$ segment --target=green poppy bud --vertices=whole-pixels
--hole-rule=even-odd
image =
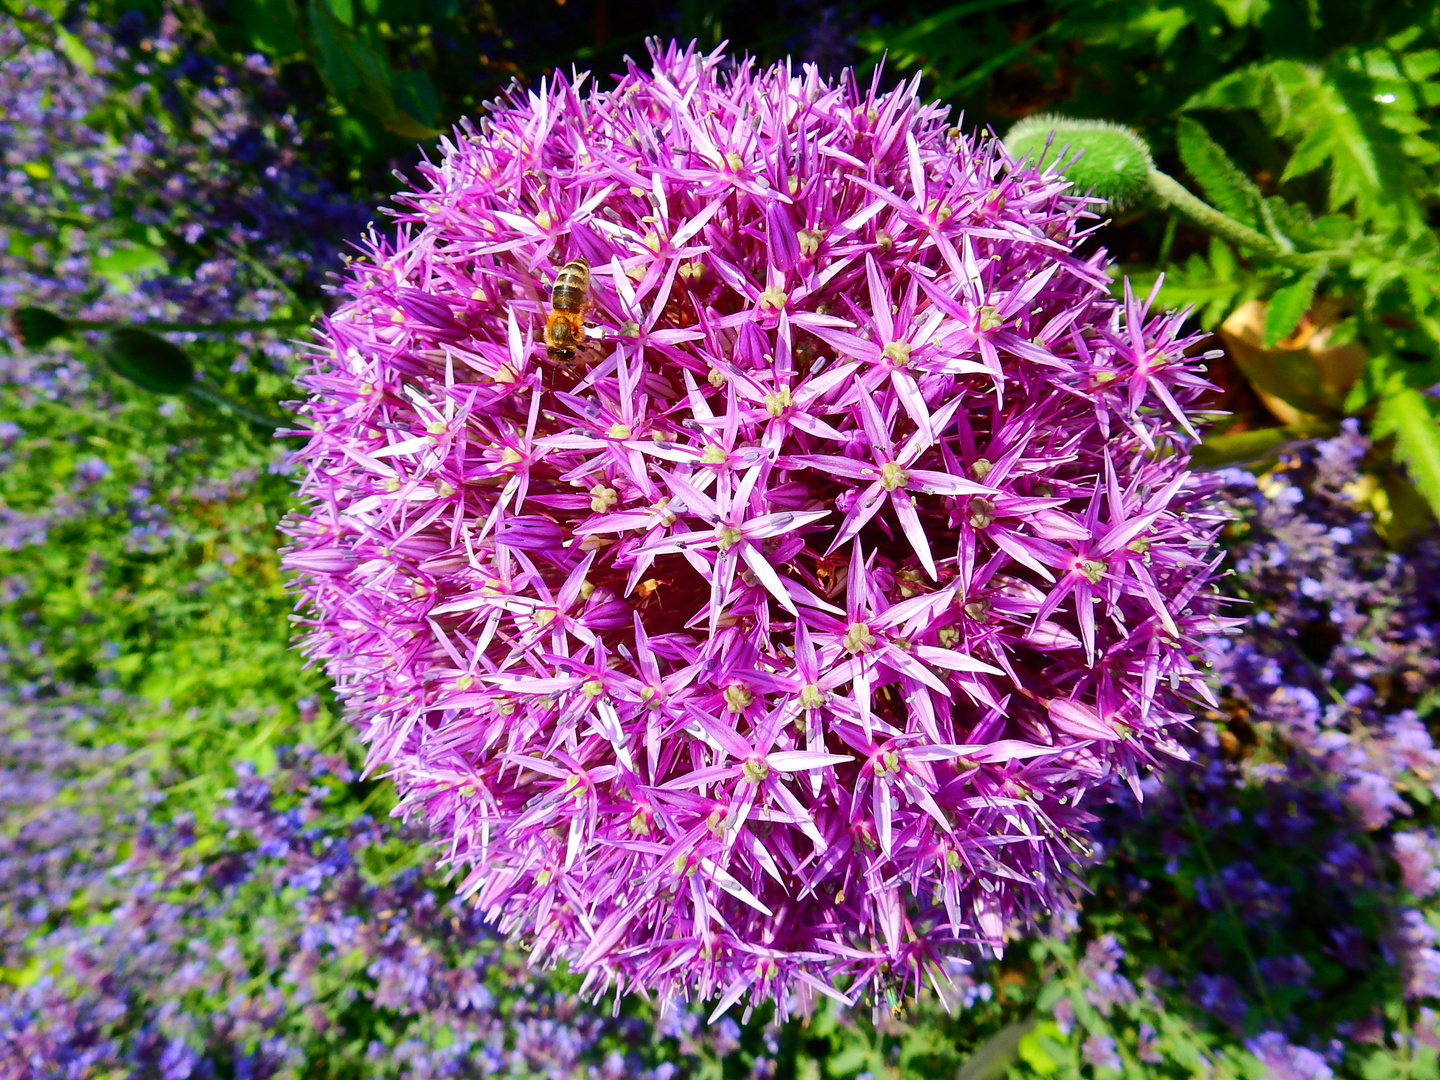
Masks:
[[[146,390],[161,394],[178,394],[193,388],[195,375],[194,366],[182,349],[166,340],[139,328],[123,327],[108,331],[101,345],[101,353],[111,368],[118,374]]]
[[[1132,129],[1108,122],[1078,120],[1052,115],[1037,115],[1018,121],[1003,139],[1007,149],[1018,158],[1027,159],[1041,169],[1064,156],[1061,172],[1074,184],[1077,191],[1104,198],[1111,209],[1118,209],[1138,202],[1146,195],[1154,167],[1149,149],[1143,138]]]
[[[68,331],[69,325],[67,321],[54,313],[40,307],[28,306],[12,310],[10,314],[10,324],[13,337],[27,350],[36,351]]]

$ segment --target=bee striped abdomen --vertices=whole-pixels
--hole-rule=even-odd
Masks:
[[[555,281],[552,291],[552,306],[555,311],[578,314],[583,312],[588,300],[590,271],[588,263],[581,258],[565,264],[561,269]]]

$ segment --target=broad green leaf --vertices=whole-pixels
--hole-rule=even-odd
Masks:
[[[194,364],[181,348],[165,339],[137,327],[121,327],[107,332],[100,348],[101,354],[115,372],[146,390],[161,394],[179,394],[192,387],[195,381]]]
[[[1263,227],[1260,211],[1261,194],[1259,189],[1232,160],[1201,124],[1187,116],[1180,118],[1177,133],[1178,150],[1183,164],[1213,205],[1228,215],[1254,228]]]
[[[422,70],[395,72],[394,77],[395,101],[402,111],[427,125],[438,116],[442,108],[439,94],[429,74]]]
[[[1423,496],[1435,515],[1440,519],[1440,422],[1437,418],[1436,403],[1414,387],[1403,385],[1390,388],[1382,400],[1376,415],[1373,433],[1377,439],[1394,434],[1396,441],[1396,457],[1405,464],[1411,480]]]
[[[1265,319],[1264,343],[1266,348],[1274,348],[1294,331],[1310,307],[1324,268],[1317,268],[1279,287],[1270,299]]]
[[[976,13],[1003,6],[1012,0],[972,0],[968,3],[956,4],[934,15],[921,19],[895,34],[882,36],[872,31],[862,31],[857,38],[857,43],[863,48],[877,53],[888,52],[888,58],[902,67],[909,66],[914,60],[906,60],[906,50],[918,48],[923,51],[928,44],[933,44],[934,34],[962,18]]]
[[[1215,0],[1216,5],[1221,9],[1233,27],[1240,27],[1258,23],[1269,7],[1267,0]]]
[[[1377,485],[1370,491],[1367,505],[1373,514],[1376,530],[1391,548],[1401,548],[1431,529],[1435,520],[1434,512],[1423,496],[1406,477],[1402,468],[1396,466],[1380,471]]]
[[[355,104],[378,117],[394,111],[395,105],[391,89],[390,73],[383,59],[352,34],[331,9],[331,0],[314,0],[310,5],[311,27],[318,54],[315,58],[321,75],[330,91],[347,104]]]

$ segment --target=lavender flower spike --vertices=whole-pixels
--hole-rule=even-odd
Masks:
[[[1017,164],[993,138],[962,136],[908,84],[890,94],[802,71],[653,46],[651,71],[633,64],[612,90],[560,77],[458,130],[403,203],[393,239],[372,234],[348,276],[349,300],[324,324],[306,383],[303,513],[289,520],[290,562],[305,597],[308,652],[331,670],[376,768],[395,775],[405,814],[426,819],[485,917],[529,940],[536,961],[566,960],[602,989],[718,1000],[716,1014],[742,999],[807,1010],[820,992],[851,1001],[940,978],[942,957],[993,948],[1073,889],[1092,787],[1184,753],[1170,735],[1204,693],[1199,640],[1229,624],[1218,612],[1211,481],[1188,472],[1188,409],[1206,388],[1174,316],[1110,297],[1105,254],[1075,254],[1092,217],[1060,177]],[[583,258],[590,270],[585,339],[572,361],[546,354],[550,288],[561,265]]]

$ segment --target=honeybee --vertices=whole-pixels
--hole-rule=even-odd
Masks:
[[[589,302],[590,268],[588,262],[581,257],[562,265],[552,288],[551,308],[546,321],[544,335],[548,357],[558,362],[570,362],[574,360],[577,347],[583,344],[585,336],[583,318]]]

